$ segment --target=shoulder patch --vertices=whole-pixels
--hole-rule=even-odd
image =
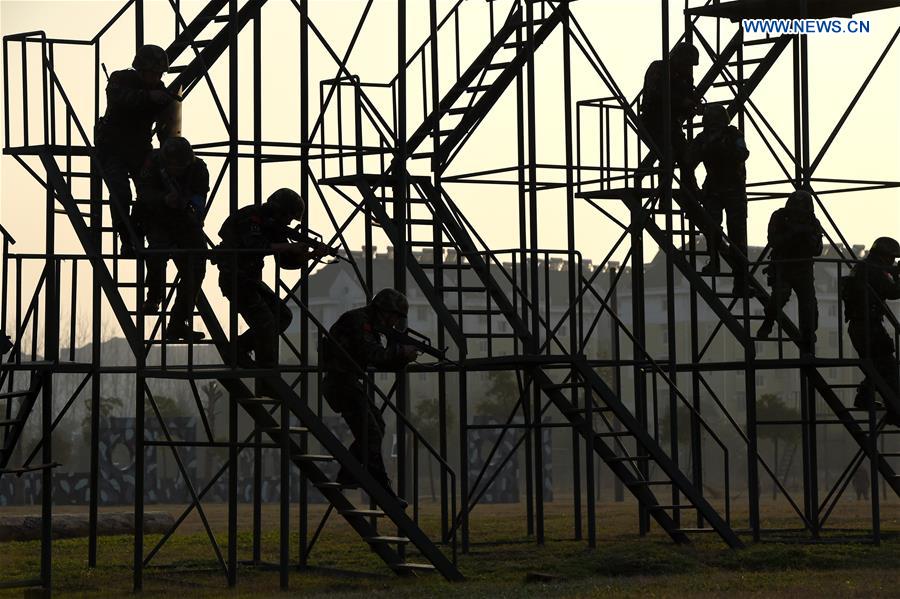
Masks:
[[[370,322],[364,322],[362,326],[363,331],[368,333],[373,331],[373,328]]]

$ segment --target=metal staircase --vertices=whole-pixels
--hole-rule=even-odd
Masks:
[[[316,456],[302,453],[299,442],[289,439],[290,459],[331,503],[340,515],[354,528],[389,567],[399,574],[434,569],[450,580],[460,580],[462,576],[455,567],[405,513],[399,503],[364,470],[362,466],[319,419],[278,375],[263,373],[268,386],[279,391],[279,397],[273,400],[253,397],[253,393],[239,380],[241,376],[252,376],[255,372],[236,370],[234,375],[218,379],[231,395],[254,420],[258,430],[263,432],[279,445],[285,442],[282,430],[278,423],[264,407],[267,403],[284,404],[301,422],[304,428],[289,430],[287,434],[310,434],[330,452],[331,456]],[[52,154],[45,152],[39,154],[47,175],[47,182],[65,211],[116,317],[127,341],[136,356],[144,355],[146,347],[133,318],[135,314],[127,309],[120,285],[112,277],[100,253],[92,241],[91,233]],[[381,509],[373,511],[356,508],[344,494],[344,488],[329,480],[315,462],[335,460],[352,473],[362,488]],[[210,342],[216,346],[224,362],[228,364],[229,344],[216,315],[202,294],[197,311],[211,335]],[[405,562],[390,545],[412,543],[430,563],[424,564]],[[380,517],[390,520],[404,536],[391,538],[381,534],[367,519]]]
[[[703,531],[714,530],[730,547],[742,547],[740,539],[628,409],[603,381],[579,356],[565,356],[585,383],[558,384],[539,365],[526,369],[538,388],[550,398],[564,416],[583,437],[590,440],[594,450],[623,482],[641,504],[676,543],[687,542],[687,533],[697,530],[680,528],[668,511],[695,509],[711,527]],[[480,284],[467,287],[466,292],[488,296],[496,308],[478,309],[477,314],[502,315],[510,325],[516,338],[526,347],[533,345],[534,335],[525,321],[521,318],[507,293],[491,271],[489,263],[457,216],[427,178],[410,176],[408,180],[419,192],[420,197],[412,199],[410,206],[424,203],[432,217],[407,219],[407,226],[421,227],[429,231],[441,230],[441,239],[424,239],[418,236],[402,238],[398,235],[400,225],[389,215],[385,204],[392,202],[392,197],[379,198],[382,186],[392,190],[393,181],[384,182],[382,175],[360,175],[322,181],[331,185],[352,185],[359,189],[367,205],[395,247],[402,247],[404,241],[409,249],[407,259],[409,270],[450,334],[457,340],[464,336],[458,318],[467,313],[464,302],[452,309],[445,304],[443,282],[433,283],[425,271],[433,265],[420,264],[411,247],[449,246],[456,249]],[[613,416],[624,428],[623,432],[594,433],[587,412]],[[689,503],[667,506],[658,502],[650,487],[661,484],[675,487]],[[601,403],[578,408],[566,396],[565,392],[587,386]],[[653,462],[666,477],[664,481],[651,481],[640,473],[647,468],[637,468]],[[628,454],[621,441],[627,437],[633,438],[639,449],[638,453]],[[607,445],[607,438],[615,439],[618,451]]]
[[[764,339],[755,338],[754,329],[763,317],[745,311],[753,305],[754,300],[747,301],[731,292],[722,292],[724,280],[730,290],[734,270],[747,267],[746,258],[729,246],[727,237],[693,220],[691,215],[703,217],[702,207],[687,193],[675,193],[676,213],[679,218],[679,235],[686,235],[696,240],[699,236],[720,235],[722,240],[717,246],[721,260],[730,266],[732,272],[720,272],[712,276],[699,273],[692,258],[711,255],[708,249],[690,249],[698,246],[694,242],[680,248],[674,246],[671,235],[658,225],[655,219],[667,215],[652,204],[637,209],[645,212],[641,224],[675,267],[680,272],[746,351],[756,356],[756,342],[783,341],[795,346],[802,355],[796,364],[815,390],[824,400],[840,422],[865,452],[873,451],[876,446],[870,436],[878,433],[878,427],[872,430],[864,430],[861,424],[868,423],[868,419],[860,420],[854,414],[867,414],[868,410],[845,406],[836,391],[842,387],[829,384],[803,345],[799,328],[783,312],[778,315],[777,321],[784,336]],[[581,197],[595,199],[618,199],[624,201],[633,211],[642,201],[644,196],[656,194],[657,190],[617,189],[581,193]],[[890,403],[900,406],[900,401],[886,382],[864,361],[859,364],[860,371],[873,382],[878,392]],[[896,494],[900,495],[900,477],[885,457],[878,454],[878,469]],[[769,298],[768,289],[755,277],[757,268],[749,268],[747,283],[760,305],[765,306]],[[764,367],[764,361],[757,359]]]

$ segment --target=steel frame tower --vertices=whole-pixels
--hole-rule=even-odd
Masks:
[[[45,252],[38,254],[12,253],[13,238],[3,229],[2,325],[12,331],[18,344],[2,368],[4,422],[0,475],[40,471],[43,524],[40,585],[51,586],[51,526],[54,456],[51,433],[83,390],[92,397],[89,566],[97,566],[101,379],[112,374],[133,375],[136,423],[134,588],[142,588],[143,570],[174,531],[146,553],[143,534],[145,449],[169,450],[193,499],[174,528],[196,509],[229,585],[237,581],[237,459],[242,450],[256,454],[252,564],[261,562],[260,450],[279,450],[281,481],[300,477],[298,565],[305,567],[331,513],[338,512],[392,570],[404,575],[431,568],[457,581],[456,550],[468,551],[470,514],[490,483],[524,444],[527,533],[544,542],[543,432],[554,427],[572,430],[573,535],[596,544],[596,464],[598,457],[638,501],[642,535],[654,520],[676,543],[709,531],[735,548],[768,532],[762,525],[758,495],[760,468],[773,474],[758,447],[758,426],[802,427],[803,506],[778,482],[809,535],[818,537],[859,464],[868,459],[872,474],[872,539],[880,539],[879,479],[897,493],[900,483],[884,452],[881,413],[846,408],[840,386],[827,382],[824,367],[866,374],[887,402],[900,402],[869,362],[849,355],[840,337],[836,355],[800,346],[799,330],[781,314],[777,360],[758,356],[753,307],[768,294],[755,276],[767,263],[765,254],[748,262],[731,252],[721,258],[734,269],[747,268],[760,300],[734,297],[721,291],[726,275],[706,278],[698,271],[699,235],[711,235],[685,195],[672,192],[672,143],[656,148],[636,117],[637,100],[625,96],[569,1],[519,0],[487,2],[487,39],[468,62],[459,29],[471,26],[467,3],[429,1],[427,28],[411,26],[405,0],[397,1],[396,28],[396,77],[387,83],[369,83],[351,69],[351,58],[374,2],[369,0],[342,57],[309,15],[316,0],[294,0],[300,41],[299,142],[267,140],[263,135],[262,37],[266,0],[211,0],[190,17],[172,0],[173,42],[166,48],[174,65],[169,90],[183,89],[189,103],[193,90],[206,88],[227,132],[227,140],[193,140],[200,156],[223,160],[208,201],[220,206],[227,174],[228,213],[240,206],[239,165],[252,164],[253,202],[263,201],[263,166],[276,163],[295,164],[300,194],[324,208],[334,232],[325,240],[345,253],[368,298],[374,291],[373,240],[380,235],[394,247],[393,286],[425,296],[439,320],[437,346],[451,346],[452,361],[410,369],[437,380],[440,426],[435,448],[409,418],[409,375],[397,372],[387,393],[366,370],[372,401],[397,421],[398,490],[413,497],[412,518],[367,473],[322,421],[322,403],[309,384],[319,373],[310,339],[328,333],[308,307],[309,268],[292,279],[275,270],[276,290],[301,313],[299,344],[286,335],[278,369],[241,369],[236,356],[237,313],[223,323],[204,295],[194,317],[208,330],[214,363],[197,362],[203,343],[178,352],[160,340],[166,317],[142,314],[144,249],[134,261],[119,256],[108,221],[109,205],[89,126],[102,111],[101,46],[107,31],[133,17],[135,47],[144,43],[145,11],[143,0],[129,0],[91,40],[70,40],[32,32],[4,36],[5,151],[45,187]],[[848,185],[844,191],[897,187],[899,183],[817,177],[817,168],[900,34],[898,28],[816,158],[810,144],[807,42],[799,36],[748,39],[726,20],[761,3],[685,2],[684,36],[702,48],[707,69],[696,87],[727,106],[743,130],[752,127],[784,171],[784,179],[751,186],[753,199],[780,197],[796,187],[812,190],[824,182]],[[689,287],[689,355],[652,355],[646,337],[644,246],[649,240],[664,255],[669,340],[676,340],[676,272]],[[509,185],[517,194],[517,248],[491,248],[453,197],[463,182]],[[455,175],[449,168],[503,97],[515,97],[516,163],[508,167]],[[467,376],[497,370],[515,372],[520,396],[504,424],[472,423]],[[796,422],[764,422],[756,417],[756,373],[777,369],[795,373],[802,383],[802,417]],[[173,439],[151,390],[156,378],[189,381],[206,439],[188,442]],[[793,145],[785,142],[751,97],[786,55],[793,71]],[[819,499],[817,430],[824,424],[840,424],[860,448],[822,502]],[[587,270],[575,233],[578,207],[589,206],[623,231],[602,262]],[[93,49],[93,115],[69,100],[54,57],[77,46]],[[418,527],[418,466],[421,455],[440,465],[440,539],[434,542]],[[749,526],[739,530],[730,517],[733,452],[710,416],[737,432],[746,466]],[[539,55],[559,39],[562,115],[538,110]],[[195,383],[218,379],[230,396],[228,441],[213,438]],[[187,446],[228,449],[229,459],[204,487],[194,487],[179,451]],[[552,190],[565,196],[566,248],[542,247],[540,196]],[[204,513],[202,499],[228,473],[228,550],[221,552]],[[133,366],[105,366],[100,354],[104,310],[110,312],[135,357]],[[248,118],[242,108],[238,40],[252,37],[252,139],[243,139],[238,124]],[[711,373],[743,372],[745,413],[733,416],[709,382]],[[91,362],[75,361],[75,307],[90,288],[93,353]],[[484,426],[501,431],[481,471],[470,481],[468,436]],[[357,509],[347,489],[330,480],[319,464],[335,460],[356,474],[372,505]],[[576,51],[610,94],[603,98],[575,98],[572,61]],[[291,484],[280,485],[280,577],[288,585]],[[821,192],[816,204],[827,220],[838,274],[858,260],[829,214]],[[540,124],[562,122],[562,162],[539,161]],[[704,466],[711,453],[722,456],[724,496],[717,500],[704,489]],[[10,464],[26,424],[40,412],[40,441],[22,463]],[[313,41],[335,61],[335,77],[313,82],[308,61]],[[54,414],[54,375],[63,372],[84,376],[61,410]],[[717,335],[735,339],[743,354],[735,360],[715,360],[707,352]],[[307,491],[314,486],[330,506],[310,534]],[[662,421],[660,404],[673,416],[686,409],[691,441],[687,455],[679,449],[678,416]],[[610,325],[612,355],[598,356],[589,346],[605,321]],[[261,377],[278,389],[278,398],[255,397],[241,379]],[[669,2],[660,4],[660,53],[668,69]],[[706,335],[697,324],[700,309],[712,310],[721,323]],[[350,230],[362,231],[368,251],[360,258],[346,241]],[[630,279],[630,327],[618,300],[626,272]],[[56,232],[63,227],[77,238],[77,249],[58,248]],[[551,269],[565,265],[566,289],[551,288]],[[254,430],[239,437],[239,410],[249,415]],[[559,318],[550,313],[551,299],[563,296],[567,307]],[[407,34],[419,28],[425,41],[410,53]],[[68,299],[69,356],[60,354]],[[146,438],[148,418],[158,422],[163,438]],[[397,534],[378,531],[375,520],[389,519]],[[499,449],[506,435],[516,438],[511,452]],[[889,315],[895,341],[900,337],[900,323]],[[340,221],[336,207],[351,206],[349,217]],[[458,436],[458,456],[449,453],[453,432]],[[425,564],[407,560],[410,544]],[[598,115],[599,131],[588,126],[589,114]],[[591,301],[600,307],[592,317],[584,316]],[[31,330],[31,351],[19,342]],[[310,96],[319,83],[319,107]],[[597,155],[582,150],[595,141]],[[669,448],[659,433],[668,427]],[[17,113],[9,99],[22,98]]]

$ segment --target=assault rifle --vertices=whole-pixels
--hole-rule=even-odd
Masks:
[[[331,263],[341,260],[348,261],[346,257],[340,255],[337,248],[332,247],[324,243],[321,235],[307,228],[305,235],[302,231],[301,224],[294,227],[285,227],[285,235],[288,240],[305,246],[310,249],[318,251],[329,257],[334,259]]]
[[[417,331],[408,328],[403,331],[395,328],[389,328],[381,331],[386,337],[389,344],[393,344],[410,347],[423,354],[428,355],[442,362],[453,362],[446,357],[447,349],[440,349],[433,346],[429,337]]]

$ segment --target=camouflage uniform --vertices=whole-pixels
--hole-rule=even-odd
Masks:
[[[814,280],[814,257],[821,255],[823,250],[823,230],[813,211],[812,197],[804,192],[799,192],[789,198],[786,206],[773,213],[768,226],[768,242],[772,250],[771,254],[772,264],[765,269],[772,292],[765,309],[765,323],[775,322],[778,313],[788,302],[792,292],[796,293],[798,302],[799,326],[804,346],[809,347],[814,343],[818,322],[818,311]]]
[[[848,333],[855,350],[861,359],[871,359],[875,369],[897,395],[900,391],[898,384],[898,367],[893,340],[884,325],[884,300],[900,299],[900,276],[895,269],[874,262],[869,254],[866,259],[856,265],[849,276],[842,281],[842,294],[845,305],[845,318],[848,323]],[[874,398],[874,387],[868,380],[864,380],[859,384],[856,404],[860,406]]]
[[[161,152],[157,150],[151,153],[141,173],[137,188],[138,196],[136,211],[145,228],[150,249],[186,249],[205,250],[207,246],[203,230],[203,214],[201,206],[209,190],[209,173],[204,161],[197,157],[178,177],[167,174]],[[192,314],[205,274],[206,256],[175,253],[172,258],[180,275],[176,298],[171,309],[171,322],[185,323]],[[147,304],[162,302],[165,294],[167,255],[148,257],[146,284],[148,291]],[[175,207],[167,205],[165,198],[174,189],[179,195],[179,205]]]
[[[113,72],[108,81],[106,89],[107,103],[106,112],[95,127],[95,145],[98,159],[111,195],[119,201],[110,202],[113,225],[124,241],[126,229],[122,223],[131,217],[132,195],[129,178],[137,183],[144,165],[152,149],[151,143],[153,126],[166,110],[166,105],[154,102],[150,96],[150,91],[166,91],[162,82],[147,88],[137,70],[127,69]],[[131,222],[137,233],[141,237],[141,224],[135,219]],[[138,240],[126,240],[131,245]]]
[[[701,161],[706,169],[707,175],[702,188],[703,205],[715,231],[706,239],[710,255],[710,267],[718,272],[719,258],[719,233],[723,220],[723,212],[727,219],[728,238],[733,247],[746,257],[747,253],[747,204],[745,163],[749,154],[743,135],[734,126],[727,126],[716,130],[704,129],[693,141],[686,151],[685,168],[692,174]],[[744,292],[746,285],[744,269],[739,268],[734,273],[734,289]]]
[[[264,253],[274,243],[287,242],[286,228],[275,223],[268,205],[242,207],[226,219],[218,233],[222,240],[218,249],[260,250],[259,254],[224,254],[215,258],[219,272],[219,286],[224,296],[229,299],[248,325],[248,330],[240,335],[237,342],[239,351],[243,356],[254,350],[256,365],[262,369],[277,366],[278,336],[287,329],[292,319],[292,312],[262,280]],[[275,254],[275,258],[281,268],[296,269],[302,264],[292,262],[292,256]]]
[[[376,328],[376,308],[372,305],[345,312],[331,328],[328,336],[322,343],[320,361],[326,374],[323,380],[323,394],[330,407],[345,419],[354,437],[354,441],[350,448],[351,453],[363,463],[367,463],[370,474],[386,487],[390,487],[388,477],[381,453],[381,447],[385,430],[385,423],[381,414],[369,400],[366,391],[362,370],[370,366],[385,369],[401,369],[408,361],[401,348],[395,345],[385,346]],[[360,447],[366,434],[366,448]]]

